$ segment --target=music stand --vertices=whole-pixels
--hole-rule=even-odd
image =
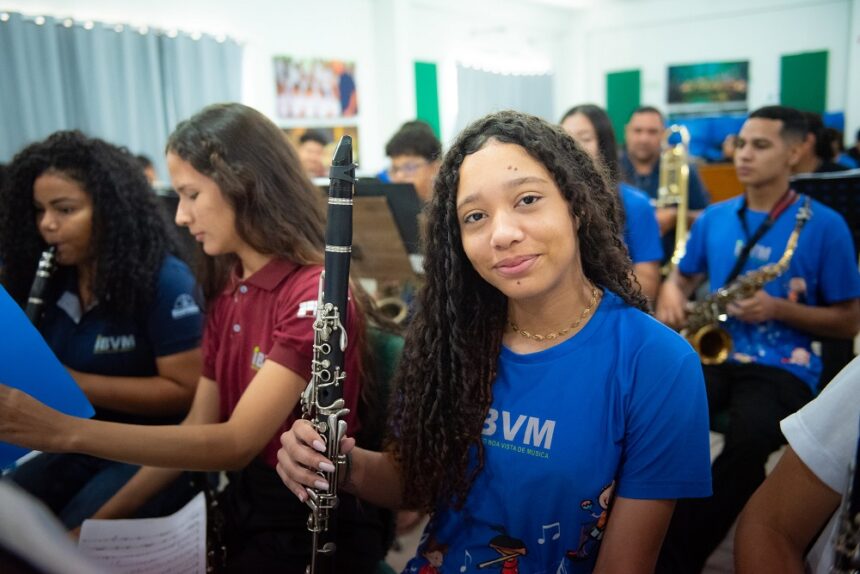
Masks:
[[[855,248],[855,255],[860,249],[860,168],[847,171],[796,175],[791,180],[791,185],[798,193],[802,193],[830,207],[841,214],[846,221],[851,232]]]
[[[357,180],[355,191],[356,197],[373,197],[382,196],[386,198],[388,206],[394,218],[395,223],[405,246],[410,255],[421,255],[418,217],[422,209],[422,205],[412,184],[392,183],[385,183],[375,179]]]
[[[797,175],[792,178],[791,185],[794,190],[804,194],[832,208],[843,216],[851,232],[855,249],[855,258],[860,248],[860,168],[847,171]],[[820,337],[822,354],[822,372],[819,384],[819,390],[823,388],[844,366],[854,358],[854,339],[841,339]]]

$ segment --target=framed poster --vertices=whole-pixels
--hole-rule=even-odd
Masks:
[[[704,63],[668,66],[668,94],[667,99],[668,111],[671,116],[698,115],[721,113],[744,112],[748,109],[747,99],[749,76],[749,61],[729,62]]]
[[[298,119],[326,119],[355,117],[358,113],[358,95],[355,77],[355,63],[338,60],[306,59],[298,59],[287,56],[277,56],[273,58],[276,90],[276,114],[279,119],[289,120]]]
[[[353,143],[353,160],[358,163],[360,156],[358,130],[357,126],[351,125],[341,125],[339,126],[328,126],[322,127],[318,126],[282,127],[282,130],[291,144],[299,151],[300,145],[300,140],[305,133],[314,132],[317,136],[321,136],[326,142],[323,148],[322,156],[320,159],[324,167],[324,174],[327,178],[328,168],[330,165],[333,154],[338,143],[343,135],[348,135],[352,137]]]

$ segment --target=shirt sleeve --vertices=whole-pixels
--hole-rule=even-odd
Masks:
[[[671,499],[709,496],[711,492],[708,410],[704,379],[699,358],[691,349],[667,370],[665,357],[676,356],[679,345],[672,345],[663,353],[664,361],[659,361],[656,353],[648,353],[649,357],[643,358],[637,372],[627,407],[624,451],[619,476],[619,495],[627,498],[644,499]]]
[[[678,266],[679,271],[683,274],[688,276],[708,272],[706,246],[706,239],[709,213],[706,211],[693,223],[686,246],[685,254]]]
[[[820,292],[824,304],[832,304],[852,299],[860,296],[860,273],[858,269],[853,239],[847,225],[842,217],[837,213],[833,213],[833,221],[828,222],[824,240],[825,244],[821,252],[820,278]]]
[[[663,258],[663,249],[656,215],[646,196],[642,194],[640,202],[633,198],[624,202],[625,211],[625,237],[627,241],[631,259],[634,264],[653,261],[660,262]]]
[[[200,307],[198,287],[189,268],[177,259],[169,256],[165,261],[159,274],[156,297],[148,318],[147,331],[157,357],[167,356],[199,347],[203,323],[203,315]]]
[[[843,493],[847,484],[848,472],[857,444],[860,419],[860,359],[855,359],[839,373],[817,398],[781,422],[781,429],[791,447],[808,468],[823,482],[836,492]]]

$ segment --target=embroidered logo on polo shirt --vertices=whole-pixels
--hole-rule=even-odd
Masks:
[[[192,315],[199,314],[200,310],[197,304],[191,295],[186,294],[179,295],[174,303],[171,313],[172,316],[175,320]]]
[[[136,347],[136,340],[134,334],[124,335],[111,336],[97,335],[93,351],[96,354],[119,353],[133,351]]]
[[[315,317],[317,305],[317,300],[311,300],[309,301],[301,302],[298,309],[297,316],[299,318],[311,317]]]
[[[263,365],[267,356],[261,351],[259,346],[254,346],[253,353],[251,363],[251,368],[254,370],[259,370]]]

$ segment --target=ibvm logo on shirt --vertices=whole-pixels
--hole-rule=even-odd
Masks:
[[[180,294],[174,303],[171,313],[174,320],[177,320],[187,316],[199,314],[200,310],[196,302],[192,296],[188,294]]]
[[[95,354],[120,353],[133,351],[136,347],[136,340],[134,335],[121,335],[113,336],[97,335],[93,351]]]
[[[551,447],[556,421],[548,419],[543,421],[537,417],[522,415],[518,415],[515,419],[511,413],[504,410],[500,411],[490,408],[481,433],[487,438],[483,439],[486,445],[543,458],[549,458],[549,451]],[[495,437],[501,428],[503,441],[490,437]]]

